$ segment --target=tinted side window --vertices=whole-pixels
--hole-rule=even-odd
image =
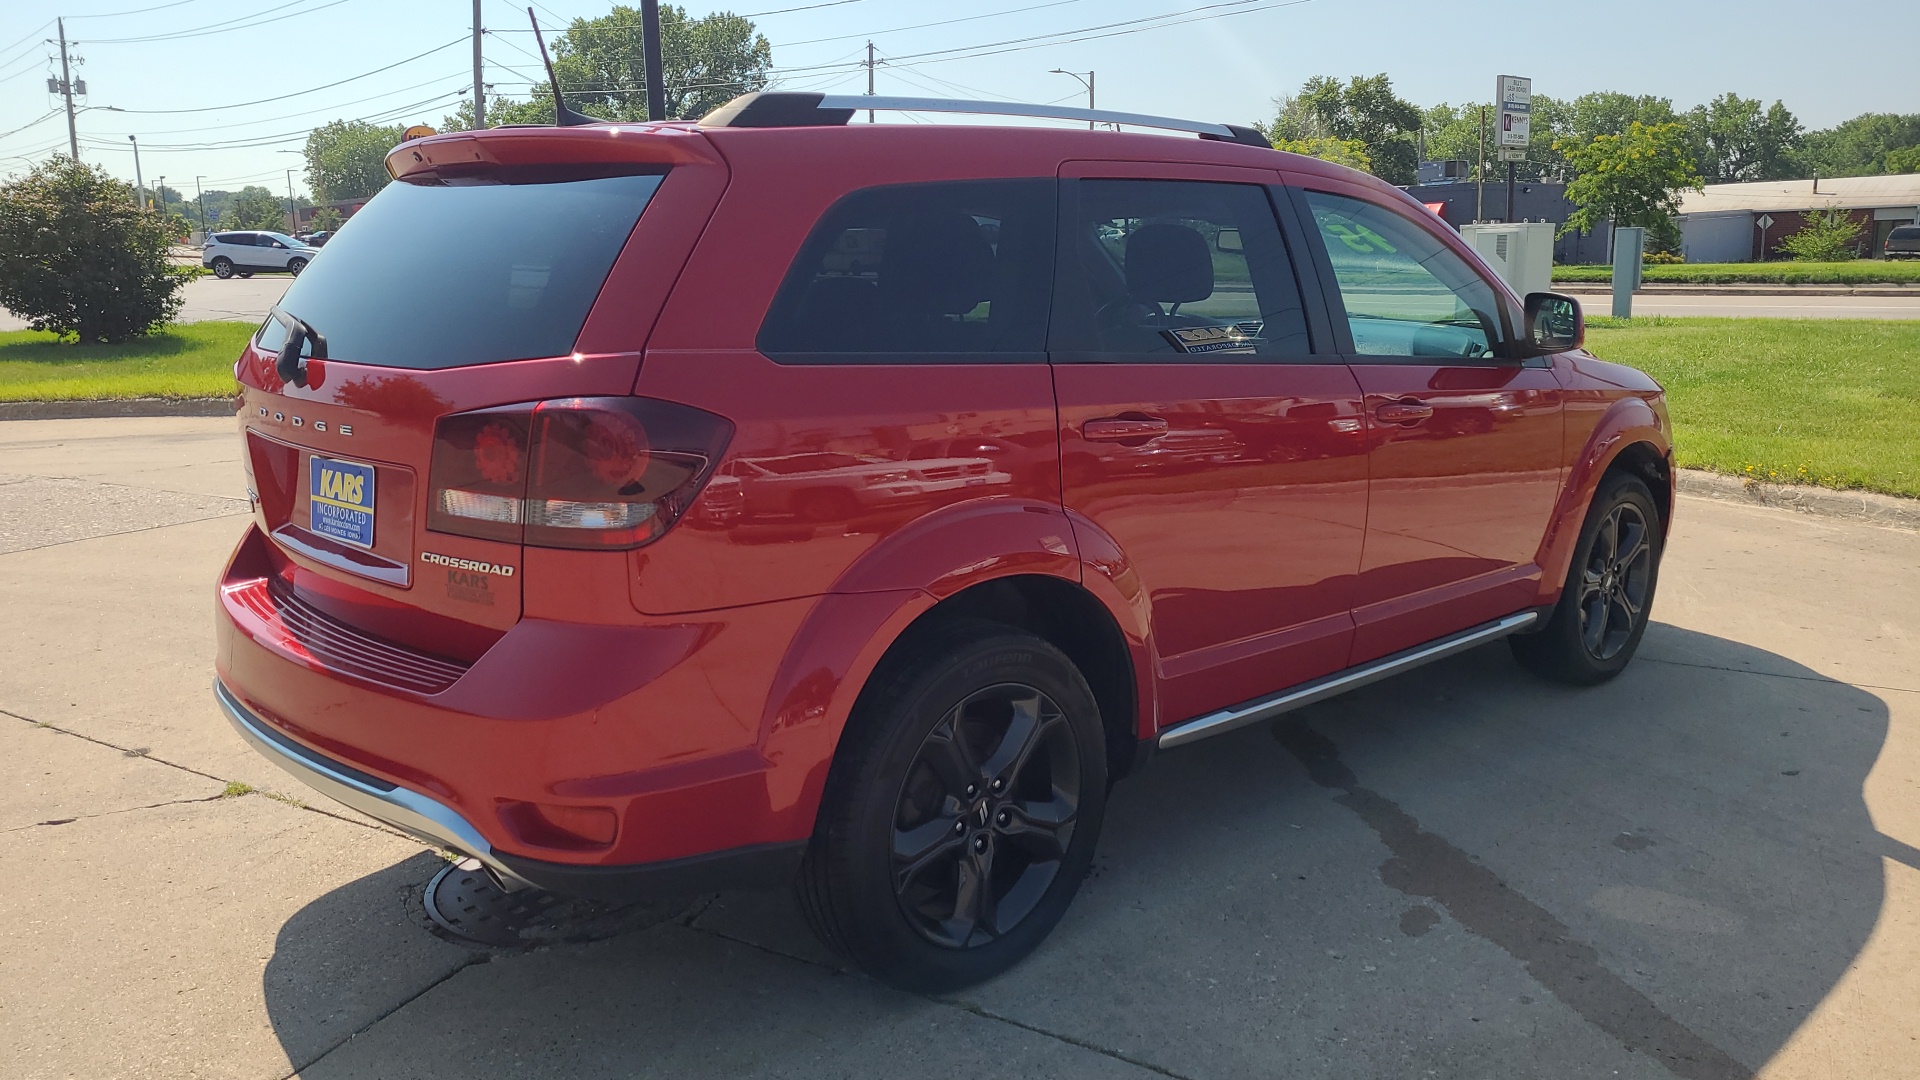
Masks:
[[[1339,287],[1357,355],[1478,359],[1492,355],[1502,338],[1499,302],[1492,287],[1463,260],[1425,229],[1391,210],[1360,200],[1308,190],[1304,192]]]
[[[1897,227],[1890,231],[1889,239],[1905,241],[1920,240],[1920,227]]]
[[[1190,181],[1084,180],[1074,185],[1060,241],[1060,265],[1050,346],[1058,360],[1100,360],[1103,354],[1150,354],[1163,361],[1216,362],[1303,357],[1312,351],[1300,293],[1290,256],[1264,189],[1254,185]]]
[[[802,247],[757,337],[760,351],[784,362],[930,362],[933,356],[975,353],[975,360],[1043,361],[1054,226],[1054,180],[1026,179],[895,185],[854,192],[828,210]]]

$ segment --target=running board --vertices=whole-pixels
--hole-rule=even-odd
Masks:
[[[1538,611],[1525,611],[1247,703],[1182,722],[1161,732],[1157,740],[1158,749],[1171,749],[1260,722],[1459,653],[1528,628],[1539,619]]]

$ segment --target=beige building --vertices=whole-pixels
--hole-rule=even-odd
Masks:
[[[1920,173],[1709,185],[1701,192],[1684,194],[1679,215],[1686,261],[1704,263],[1758,261],[1782,257],[1774,250],[1781,240],[1803,228],[1807,212],[1842,209],[1862,225],[1860,253],[1864,257],[1880,257],[1887,234],[1894,226],[1920,220]]]

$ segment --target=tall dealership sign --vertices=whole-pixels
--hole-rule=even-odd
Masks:
[[[1530,78],[1502,74],[1498,78],[1495,98],[1498,115],[1496,144],[1500,160],[1507,163],[1507,206],[1505,220],[1513,221],[1515,197],[1516,163],[1526,159],[1529,145],[1532,95]]]

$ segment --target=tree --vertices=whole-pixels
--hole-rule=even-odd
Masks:
[[[1920,172],[1920,145],[1891,151],[1886,154],[1887,172],[1900,174]]]
[[[1672,236],[1681,190],[1700,190],[1702,180],[1695,166],[1684,125],[1673,122],[1650,125],[1633,120],[1621,135],[1599,135],[1583,143],[1568,137],[1555,144],[1576,174],[1565,194],[1577,207],[1560,232],[1592,232],[1604,217],[1617,226],[1642,226],[1659,235]]]
[[[1679,119],[1670,99],[1646,95],[1633,95],[1617,92],[1590,92],[1567,102],[1563,137],[1585,144],[1602,135],[1620,136],[1626,133],[1635,122],[1649,127],[1675,122]]]
[[[265,187],[249,185],[232,196],[218,218],[219,227],[225,229],[280,230],[286,227],[286,205]]]
[[[404,126],[380,126],[361,121],[335,121],[312,129],[305,144],[306,178],[315,198],[322,201],[367,197],[375,194],[391,181],[384,162],[387,154],[403,140]]]
[[[683,7],[668,4],[660,7],[661,47],[667,118],[696,119],[741,94],[766,88],[771,67],[771,45],[749,19],[723,12],[690,19]],[[589,114],[624,121],[647,120],[646,86],[640,12],[617,4],[608,15],[595,19],[576,18],[565,33],[554,39],[555,68],[570,105]]]
[[[345,221],[339,211],[331,207],[321,207],[313,214],[310,224],[312,231],[337,231]]]
[[[1727,183],[1791,178],[1799,169],[1792,156],[1801,144],[1802,128],[1797,118],[1778,101],[1764,110],[1759,99],[1744,99],[1730,92],[1689,111],[1685,119],[1699,172],[1707,183]]]
[[[1422,127],[1422,114],[1420,108],[1394,95],[1389,77],[1384,73],[1371,77],[1353,77],[1344,86],[1334,77],[1313,77],[1306,82],[1298,95],[1276,100],[1277,114],[1273,124],[1258,129],[1272,142],[1287,141],[1293,142],[1332,138],[1360,143],[1372,167],[1369,171],[1393,184],[1414,183],[1417,152],[1411,136]]]
[[[31,327],[88,343],[124,341],[148,333],[171,320],[181,305],[178,288],[193,274],[191,268],[172,265],[167,256],[177,218],[134,208],[132,186],[113,179],[100,169],[54,156],[19,179],[0,184],[0,305],[27,319]]]
[[[1888,154],[1920,144],[1920,114],[1877,114],[1869,113],[1850,119],[1830,129],[1809,132],[1804,136],[1799,157],[1803,175],[1815,173],[1821,176],[1850,176],[1883,174],[1889,171]]]
[[[1776,247],[1776,251],[1798,261],[1831,262],[1852,260],[1858,256],[1858,244],[1863,225],[1844,210],[1831,206],[1807,213],[1803,229],[1784,238]]]
[[[1272,145],[1278,150],[1321,159],[1362,171],[1371,171],[1371,163],[1365,145],[1357,141],[1328,137],[1317,137],[1305,139],[1276,139]]]
[[[1457,108],[1444,104],[1424,110],[1421,132],[1426,161],[1466,160],[1478,170],[1480,154],[1482,110],[1486,110],[1487,132],[1487,180],[1503,178],[1491,127],[1497,120],[1497,113],[1490,104],[1470,103]],[[1561,126],[1566,104],[1545,95],[1535,95],[1532,101],[1531,139],[1526,160],[1516,163],[1516,179],[1529,182],[1548,179],[1564,174],[1564,161],[1554,149],[1554,142],[1563,132]]]

